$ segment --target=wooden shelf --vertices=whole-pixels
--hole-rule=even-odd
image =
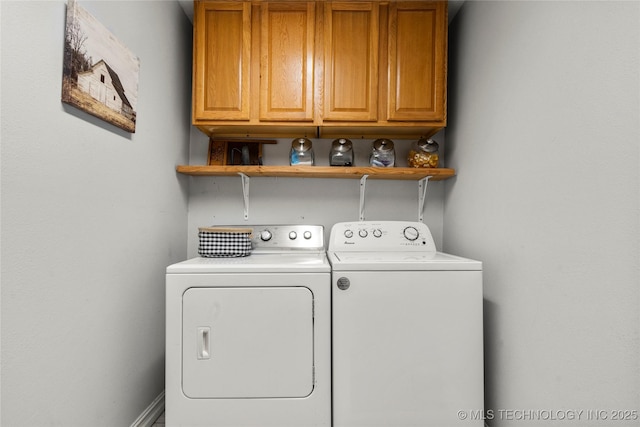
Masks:
[[[434,181],[443,180],[455,176],[455,170],[448,168],[407,168],[403,167],[387,168],[361,167],[301,166],[203,166],[177,165],[176,172],[192,176],[234,176],[240,173],[250,177],[285,177],[308,178],[347,178],[358,179],[367,174],[369,179],[408,180],[419,180],[428,176]]]

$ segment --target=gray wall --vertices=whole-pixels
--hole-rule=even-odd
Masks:
[[[640,410],[640,189],[639,185],[640,97],[640,2],[504,2],[466,1],[450,27],[450,124],[447,135],[449,165],[458,169],[458,176],[445,184],[444,250],[484,260],[486,409],[494,411],[490,426],[633,426],[640,420],[614,421],[612,410]],[[573,420],[523,420],[505,410],[546,410],[583,410],[582,418]],[[607,420],[589,420],[589,410],[608,416]]]
[[[175,164],[188,161],[190,95],[191,25],[176,1],[79,1],[141,60],[136,134],[127,133],[60,102],[66,1],[1,1],[0,5],[2,38],[1,205],[1,338],[1,424],[8,427],[49,425],[71,427],[130,425],[164,389],[164,270],[167,265],[186,258],[187,178],[175,176]]]

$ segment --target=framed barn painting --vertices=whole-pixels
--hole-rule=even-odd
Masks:
[[[63,70],[62,101],[101,119],[130,133],[134,133],[136,124],[136,108],[138,92],[139,59],[97,20],[73,0],[68,0],[67,9]]]

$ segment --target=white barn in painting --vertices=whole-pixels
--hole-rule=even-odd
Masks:
[[[88,94],[101,103],[114,110],[135,121],[135,113],[124,92],[124,89],[118,75],[104,60],[100,60],[87,71],[78,74],[78,86],[80,90]]]

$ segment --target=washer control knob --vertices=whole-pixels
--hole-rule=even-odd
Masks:
[[[353,231],[349,229],[348,229],[344,231],[344,236],[347,238],[352,238],[353,236]]]
[[[350,286],[350,282],[348,278],[344,277],[340,277],[337,281],[337,287],[341,290],[347,290]]]
[[[359,236],[363,238],[367,237],[368,233],[366,230],[363,229],[359,231]]]
[[[271,240],[272,236],[272,234],[269,230],[265,229],[260,234],[260,239],[265,242]]]
[[[418,231],[415,227],[411,226],[409,226],[404,229],[403,233],[405,238],[411,241],[413,241],[417,240],[419,236],[419,232]]]
[[[303,235],[303,237],[307,240],[311,239],[312,235],[313,234],[309,231],[305,231]]]
[[[382,231],[379,229],[374,229],[373,232],[374,237],[378,238],[382,236]]]
[[[291,231],[289,234],[289,239],[291,240],[295,240],[297,237],[297,233],[295,231]]]

